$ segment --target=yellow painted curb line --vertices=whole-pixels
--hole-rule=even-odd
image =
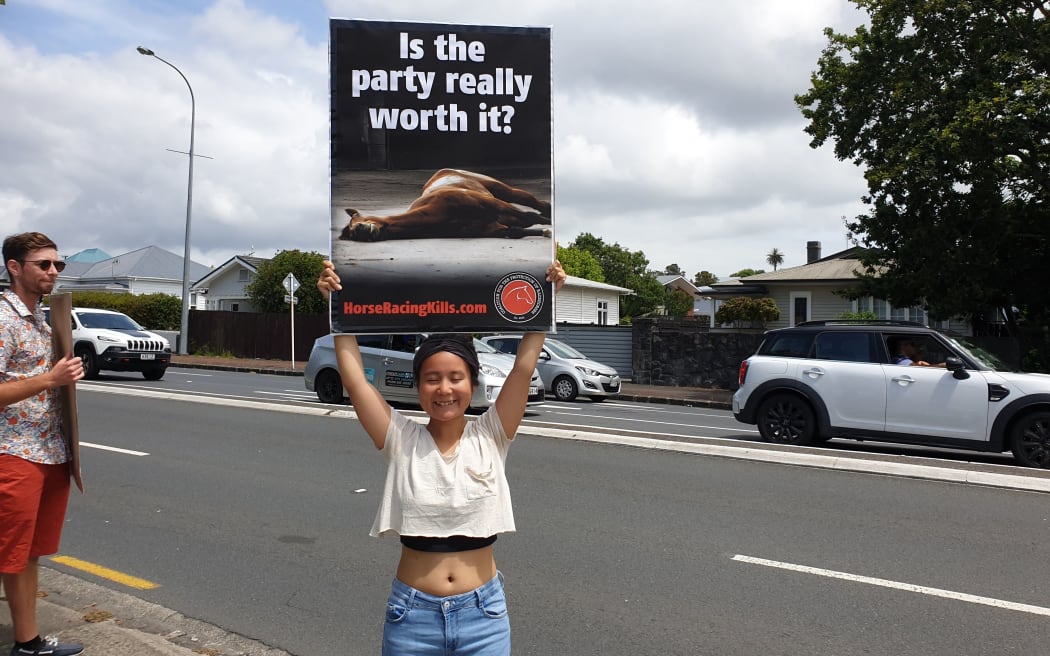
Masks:
[[[68,556],[56,556],[49,559],[54,562],[68,566],[121,584],[133,588],[143,590],[159,588],[159,584],[82,560]]]

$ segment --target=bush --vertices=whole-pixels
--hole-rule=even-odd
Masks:
[[[715,313],[715,320],[717,324],[722,325],[733,324],[738,326],[744,323],[764,325],[767,321],[777,321],[780,317],[780,312],[774,300],[770,298],[735,297],[727,300]]]
[[[180,298],[164,293],[157,293],[141,295],[121,294],[105,292],[72,292],[72,303],[74,307],[103,309],[117,311],[125,314],[144,327],[151,330],[180,330],[181,314],[182,303]]]
[[[872,321],[878,320],[878,316],[874,313],[870,311],[860,311],[856,312],[850,311],[846,311],[837,316],[838,319],[847,320]]]

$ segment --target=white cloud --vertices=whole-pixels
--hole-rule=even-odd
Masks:
[[[646,253],[655,268],[675,262],[690,274],[704,268],[723,276],[744,266],[763,267],[764,254],[775,246],[787,254],[785,266],[804,262],[806,240],[822,240],[827,253],[845,246],[841,216],[859,213],[864,184],[859,172],[824,149],[812,151],[792,95],[805,91],[823,43],[822,27],[851,28],[860,18],[839,0],[720,2],[712,0],[653,0],[644,3],[547,0],[532,2],[447,0],[443,2],[221,0],[162,3],[121,0],[40,0],[0,7],[0,94],[5,100],[5,119],[0,125],[0,227],[6,232],[39,228],[57,240],[65,253],[96,246],[113,254],[154,244],[181,254],[185,219],[187,158],[189,142],[190,97],[183,79],[162,63],[135,53],[135,45],[151,48],[186,74],[196,98],[195,152],[204,156],[194,162],[193,258],[210,265],[251,249],[265,257],[282,248],[328,251],[328,75],[327,16],[495,24],[551,25],[554,42],[556,215],[562,243],[585,231]]]

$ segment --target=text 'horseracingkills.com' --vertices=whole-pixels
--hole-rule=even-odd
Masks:
[[[400,303],[385,302],[376,304],[359,304],[348,301],[343,303],[343,315],[414,315],[420,317],[439,315],[482,315],[487,314],[489,309],[487,304],[461,304],[457,305],[446,301],[432,301],[424,303],[414,303],[407,301]]]

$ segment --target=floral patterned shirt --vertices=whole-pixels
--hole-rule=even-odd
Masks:
[[[68,461],[67,447],[62,436],[57,390],[50,389],[0,409],[0,454],[14,455],[29,461],[46,464],[59,464]],[[0,297],[0,384],[44,374],[52,368],[53,352],[50,327],[45,320],[43,309],[40,305],[32,313],[15,293],[7,289]]]

